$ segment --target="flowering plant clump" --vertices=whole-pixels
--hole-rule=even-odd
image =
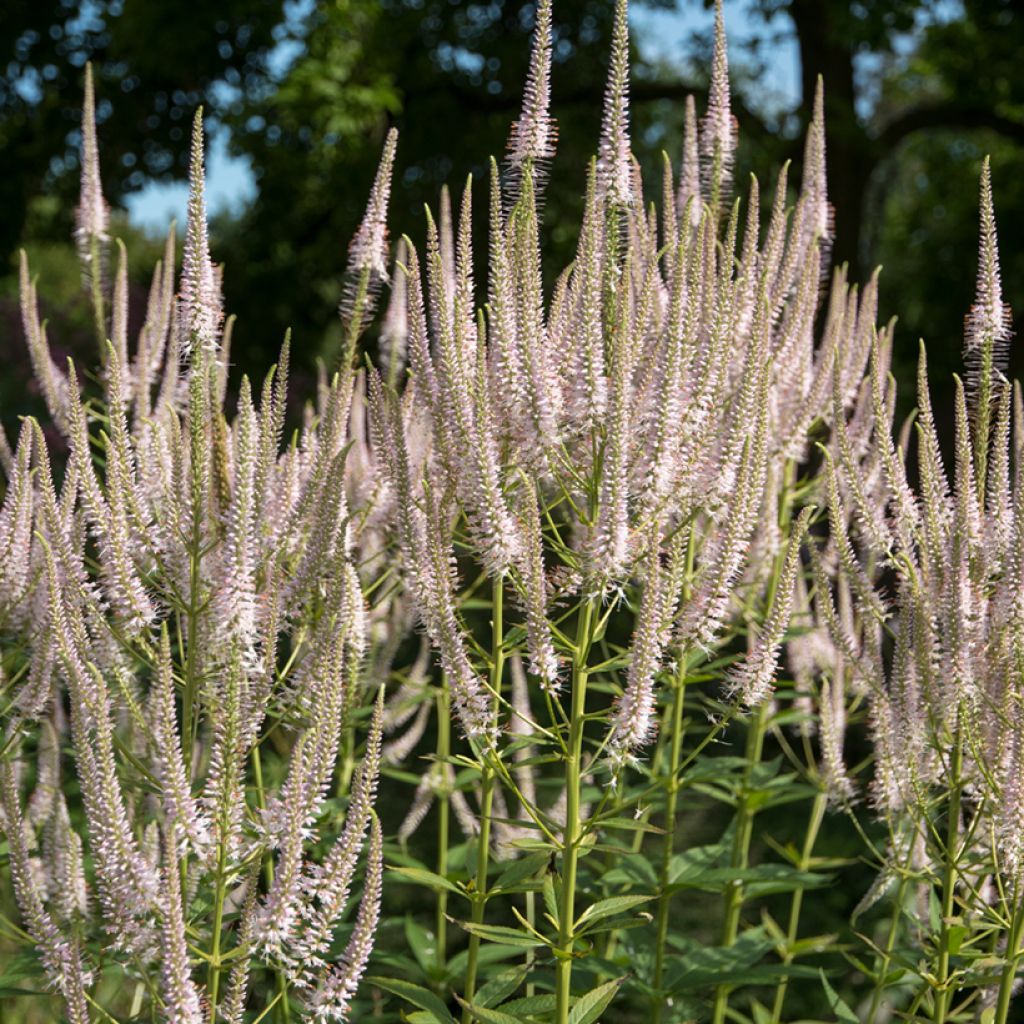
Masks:
[[[196,117],[184,257],[177,272],[173,227],[136,343],[129,346],[125,247],[111,248],[87,71],[77,239],[102,357],[96,374],[54,364],[26,258],[22,260],[22,314],[29,353],[50,417],[70,453],[56,473],[42,426],[27,418],[16,445],[0,447],[6,486],[0,517],[3,699],[0,810],[10,887],[21,918],[2,927],[31,950],[69,1020],[344,1020],[360,1006],[389,1021],[584,1024],[605,1020],[968,1019],[1005,1023],[1024,951],[1020,769],[1024,500],[1017,474],[1022,400],[1002,375],[1008,339],[987,165],[983,173],[979,294],[967,324],[968,387],[958,386],[953,478],[944,469],[922,355],[918,417],[894,438],[893,325],[877,328],[877,275],[860,290],[831,266],[822,82],[818,84],[795,204],[784,166],[763,223],[758,179],[733,198],[738,129],[731,111],[724,19],[718,4],[707,112],[688,99],[680,165],[665,156],[658,200],[650,205],[629,138],[628,4],[618,0],[598,153],[579,178],[586,206],[574,261],[551,283],[541,273],[541,205],[558,135],[550,112],[552,2],[539,0],[522,110],[487,184],[488,253],[473,254],[473,180],[454,214],[447,189],[422,242],[388,242],[387,208],[398,137],[390,132],[341,286],[342,353],[293,428],[286,407],[290,340],[256,396],[246,377],[228,402],[231,333],[206,232],[201,114]],[[879,873],[841,934],[802,935],[804,899],[850,865],[815,851],[826,819],[861,832]],[[865,723],[873,754],[852,767],[843,753]],[[389,914],[390,891],[411,893],[405,918]],[[362,337],[371,330],[378,359],[363,366]],[[906,459],[916,433],[916,482]]]

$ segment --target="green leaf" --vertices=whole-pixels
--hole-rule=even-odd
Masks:
[[[740,973],[749,970],[774,948],[774,942],[762,926],[746,930],[731,946],[715,947],[696,946],[686,951],[683,958],[685,966],[672,990],[691,990],[705,986],[738,980]]]
[[[800,870],[784,864],[764,864],[749,868],[722,867],[712,866],[702,868],[698,862],[694,861],[684,865],[665,889],[670,893],[684,889],[695,888],[711,892],[719,892],[732,882],[744,882],[747,897],[760,896],[789,892],[799,889],[815,889],[829,884],[832,876],[825,874]]]
[[[495,883],[494,889],[505,890],[534,875],[550,861],[550,854],[537,852],[513,861],[511,865],[502,872]]]
[[[823,969],[819,971],[821,980],[830,1008],[835,1015],[838,1024],[859,1024],[857,1016],[844,1000],[837,993],[831,985]]]
[[[429,975],[437,967],[437,945],[433,934],[417,922],[410,915],[405,918],[405,936],[408,945],[423,971]]]
[[[474,1019],[482,1024],[522,1024],[521,1019],[495,1009],[483,1007],[476,1003],[470,1004],[456,996],[460,1005],[467,1009]]]
[[[543,944],[540,940],[522,931],[504,926],[476,924],[469,922],[459,922],[460,926],[468,932],[488,941],[521,948],[533,948]]]
[[[560,911],[555,886],[555,879],[553,874],[549,872],[544,878],[543,883],[543,895],[546,911],[555,922],[559,921],[560,915]]]
[[[615,829],[627,831],[652,833],[661,835],[665,834],[663,829],[638,819],[619,817],[603,818],[596,822],[597,827],[604,829]]]
[[[578,999],[573,1005],[569,1015],[569,1024],[594,1024],[614,997],[625,978],[620,978],[597,987]]]
[[[477,961],[480,966],[497,963],[522,955],[520,947],[485,943],[478,948]],[[468,950],[464,949],[450,958],[447,963],[447,977],[452,986],[457,986],[463,977],[468,966]]]
[[[806,965],[776,963],[774,964],[758,964],[744,968],[724,968],[720,970],[695,971],[682,977],[673,987],[673,993],[686,992],[698,992],[724,983],[731,986],[750,985],[773,985],[784,979],[803,978],[817,978],[820,969]]]
[[[501,1003],[519,988],[530,970],[528,965],[519,965],[502,971],[497,974],[478,989],[474,998],[474,1006],[489,1008]]]
[[[593,924],[600,920],[629,910],[653,899],[652,895],[625,895],[603,899],[586,908],[580,916],[575,927],[579,928]]]
[[[409,982],[399,979],[375,977],[368,977],[367,982],[404,999],[408,1002],[432,1014],[443,1024],[455,1024],[454,1019],[445,1005],[438,996],[428,990]]]
[[[671,860],[668,875],[668,883],[680,883],[688,879],[702,874],[710,870],[721,866],[729,851],[725,843],[695,847],[683,853],[673,856]]]
[[[499,1007],[502,1011],[511,1014],[520,1018],[549,1013],[555,1010],[557,1001],[555,994],[542,994],[510,1001]]]
[[[403,877],[416,884],[435,888],[439,887],[451,892],[464,896],[464,891],[454,883],[440,875],[423,868],[402,866],[398,867],[389,866],[388,870]]]
[[[617,885],[629,883],[635,883],[644,887],[656,887],[658,883],[658,877],[654,868],[643,855],[630,853],[619,858],[615,866],[604,874],[603,881],[609,885]]]
[[[952,956],[957,956],[960,952],[962,943],[969,930],[962,924],[954,924],[949,927],[948,932],[948,939],[949,951]]]

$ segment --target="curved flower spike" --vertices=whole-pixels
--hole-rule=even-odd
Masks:
[[[350,244],[348,272],[353,273],[369,270],[373,278],[380,281],[388,281],[387,262],[387,214],[398,135],[396,128],[391,128],[388,133],[365,213],[358,229]]]

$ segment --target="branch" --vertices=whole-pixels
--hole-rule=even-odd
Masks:
[[[1024,144],[1024,122],[1005,117],[988,108],[951,100],[946,102],[910,108],[886,124],[875,140],[883,151],[889,150],[917,131],[931,129],[952,128],[965,129],[988,128],[1016,142]]]

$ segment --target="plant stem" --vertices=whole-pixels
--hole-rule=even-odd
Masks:
[[[525,956],[525,965],[528,971],[526,987],[526,997],[530,998],[535,995],[536,987],[532,977],[532,969],[536,958],[533,949],[527,949]],[[536,893],[531,890],[525,893],[525,913],[526,919],[531,927],[536,927]]]
[[[675,831],[678,794],[680,786],[677,770],[682,752],[687,660],[684,651],[679,650],[677,670],[673,685],[671,713],[670,750],[666,788],[665,830],[662,860],[659,883],[659,893],[656,922],[656,947],[653,986],[652,1024],[661,1024],[664,1001],[661,992],[664,974],[665,947],[667,941],[671,895],[667,890],[675,844]]]
[[[436,696],[437,716],[437,761],[444,778],[447,779],[450,750],[450,706],[447,679],[445,676]],[[437,874],[444,878],[447,874],[450,804],[446,786],[442,785],[438,797],[438,823]],[[437,893],[435,933],[438,979],[442,985],[446,967],[447,890],[439,888]]]
[[[93,308],[94,324],[101,360],[101,365],[105,367],[107,362],[107,350],[106,343],[107,339],[106,320],[102,284],[102,273],[99,241],[96,235],[90,233],[89,240],[89,249],[90,269],[89,278],[91,303]]]
[[[880,969],[877,973],[875,985],[867,1018],[867,1024],[874,1024],[885,990],[885,978],[888,973],[891,957],[898,935],[900,918],[906,894],[907,882],[904,876],[898,886],[895,903],[895,908],[891,921]]]
[[[208,987],[210,1011],[210,1024],[216,1024],[217,1016],[217,1004],[221,969],[220,952],[221,937],[226,890],[226,862],[224,844],[222,840],[219,847],[216,877],[215,906],[212,939],[211,960],[209,970]]]
[[[569,742],[565,760],[566,811],[563,834],[561,896],[559,911],[559,928],[556,969],[556,1003],[555,1024],[568,1024],[570,1004],[578,844],[580,836],[579,816],[582,749],[584,734],[584,718],[586,701],[587,669],[591,643],[595,598],[586,598],[580,610],[572,670],[572,689]]]
[[[487,896],[491,819],[493,799],[494,773],[490,761],[491,752],[485,752],[481,766],[481,808],[480,831],[477,847],[475,886],[472,896],[471,919],[472,924],[482,924]],[[503,607],[503,578],[499,577],[492,584],[492,650],[490,680],[491,689],[496,693],[500,692],[504,664]],[[466,1005],[462,1018],[463,1024],[470,1024],[472,1016],[468,1006],[472,1002],[475,992],[480,940],[479,935],[471,934],[469,940],[464,998]]]
[[[743,791],[738,804],[731,866],[735,869],[747,868],[755,811],[750,802],[749,784],[754,767],[761,761],[767,716],[767,703],[763,703],[757,707],[752,716],[747,736],[745,756],[746,762]],[[721,944],[726,947],[732,946],[737,937],[741,909],[743,901],[743,883],[739,880],[733,880],[728,884],[724,896],[724,917]],[[723,1024],[728,1004],[730,986],[724,984],[717,986],[714,1005],[713,1024]]]
[[[953,995],[950,985],[950,932],[954,908],[954,900],[957,877],[956,853],[959,837],[963,744],[962,729],[958,722],[951,761],[946,843],[944,853],[943,888],[942,897],[942,916],[937,976],[940,987],[936,999],[935,1024],[944,1024],[949,1013]]]
[[[747,868],[755,809],[751,803],[750,783],[755,767],[761,760],[765,733],[768,720],[768,701],[762,701],[753,713],[747,735],[743,787],[738,804],[731,866],[735,869]],[[737,937],[744,892],[742,881],[735,879],[729,883],[724,895],[724,915],[722,937],[722,945],[729,948]],[[778,507],[778,521],[780,528],[785,529],[791,522],[791,505],[795,464],[789,459],[785,465]],[[765,615],[769,614],[775,603],[784,554],[781,550],[776,557],[765,595]],[[717,986],[714,1002],[713,1024],[723,1024],[728,1006],[730,987],[724,984]]]
[[[815,797],[798,866],[799,872],[806,872],[810,867],[813,850],[824,816],[827,805],[827,793],[821,790]],[[787,967],[794,959],[792,948],[798,936],[799,923],[804,893],[804,889],[801,885],[792,893],[786,937],[786,950],[782,961]],[[776,989],[772,1015],[772,1024],[779,1024],[786,996],[789,978],[784,976]]]
[[[1024,906],[1021,899],[1020,888],[1018,884],[1014,887],[1015,905],[1005,954],[1006,962],[1001,975],[993,1024],[1006,1024],[1017,971],[1021,955],[1021,934],[1024,929]]]
[[[258,742],[253,745],[251,756],[256,791],[257,807],[261,812],[265,812],[267,807],[265,794],[260,747]],[[276,999],[278,1006],[277,1019],[284,1024],[290,1019],[290,1011],[288,997],[287,980],[283,970],[275,970],[278,992]],[[274,866],[272,854],[268,854],[263,866],[264,875],[267,891],[271,889],[274,879]]]

